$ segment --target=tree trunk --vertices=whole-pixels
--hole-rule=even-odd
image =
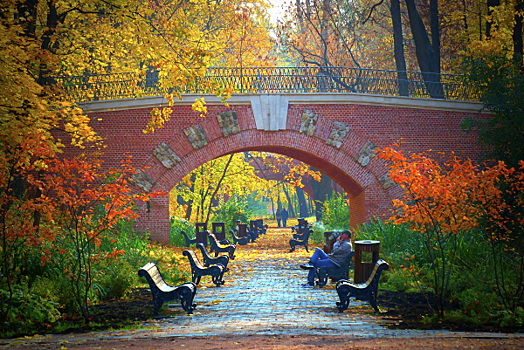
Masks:
[[[490,16],[491,16],[493,12],[494,11],[490,8],[495,7],[500,5],[500,0],[487,0],[487,15]],[[490,38],[491,36],[492,21],[491,19],[486,21],[486,29],[485,33],[487,38]]]
[[[304,191],[300,188],[297,187],[295,188],[299,204],[299,207],[300,217],[307,217],[308,215],[308,210],[307,203],[305,198]]]
[[[187,203],[188,207],[186,212],[185,219],[189,221],[191,219],[192,211],[193,201],[191,198]],[[195,189],[196,174],[192,173],[190,178],[191,184],[190,190],[193,194]]]
[[[330,196],[332,192],[332,180],[326,175],[322,174],[320,182],[316,181],[317,180],[312,180],[313,191],[315,199],[314,203],[315,209],[315,214],[317,222],[322,221],[322,210],[323,204]]]
[[[208,225],[212,205],[215,198],[220,188],[221,184],[227,173],[228,168],[230,163],[231,162],[234,155],[232,153],[226,164],[221,177],[211,197],[205,222]]]
[[[393,31],[394,43],[394,54],[396,66],[399,91],[399,96],[409,96],[408,82],[407,77],[403,43],[402,25],[400,7],[400,0],[391,0],[391,5],[390,10],[392,18]]]
[[[440,45],[441,47],[440,38],[439,11],[438,6],[438,0],[430,0],[430,18],[431,40],[434,54],[435,62],[435,68],[440,74]]]
[[[523,58],[523,20],[522,11],[524,11],[524,0],[519,0],[515,7],[515,24],[513,32],[513,39],[514,49],[513,60],[518,66],[522,68]]]
[[[283,186],[283,190],[285,194],[288,201],[288,217],[291,218],[291,217],[295,217],[295,214],[291,199],[289,193],[286,188],[286,184],[284,182]]]
[[[414,0],[406,0],[411,30],[415,44],[415,48],[417,59],[427,91],[432,98],[444,98],[444,94],[442,85],[440,81],[440,32],[432,33],[432,38],[436,41],[435,46],[431,43],[425,27],[416,7]],[[438,0],[432,0],[430,7],[432,12],[430,16],[433,22],[435,16],[437,19],[437,23],[431,25],[431,28],[438,28],[438,9],[436,15],[433,13],[435,5],[438,8]],[[434,39],[438,36],[438,40]]]

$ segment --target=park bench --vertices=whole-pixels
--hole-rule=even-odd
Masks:
[[[253,242],[261,235],[266,233],[267,225],[264,227],[262,219],[259,219],[255,220],[251,220],[250,222],[248,235],[252,237],[252,242]]]
[[[241,237],[237,237],[235,234],[235,230],[231,230],[229,231],[233,239],[235,245],[247,245],[249,241],[249,238],[246,236]]]
[[[247,232],[248,242],[254,243],[258,237],[259,235],[257,231],[259,230],[253,231],[251,230]]]
[[[212,282],[218,287],[224,283],[223,279],[223,275],[225,271],[225,267],[221,264],[213,265],[206,267],[202,264],[196,255],[194,251],[190,250],[184,250],[183,253],[184,256],[188,257],[191,267],[192,275],[192,281],[198,286],[202,276],[209,276],[212,278]]]
[[[186,245],[186,247],[190,247],[192,245],[190,244],[195,244],[196,242],[196,238],[194,239],[190,239],[183,229],[180,233],[182,234],[185,239]]]
[[[303,218],[299,218],[298,221],[298,225],[292,227],[292,233],[294,233],[294,237],[296,235],[301,235],[308,230],[309,226],[307,222],[308,221]]]
[[[293,234],[293,238],[299,240],[303,240],[306,234],[310,235],[309,234],[309,230],[307,229],[305,230],[304,230],[300,233],[295,233]]]
[[[229,261],[229,256],[227,255],[223,255],[216,257],[214,257],[210,256],[206,248],[201,242],[196,245],[198,249],[199,248],[202,254],[203,259],[203,263],[205,267],[208,267],[212,265],[222,264],[225,269],[224,273],[225,272],[229,271],[228,265]]]
[[[379,279],[383,270],[388,270],[389,266],[386,261],[379,259],[376,263],[374,269],[366,282],[358,284],[351,283],[347,280],[344,279],[337,282],[336,286],[336,290],[341,301],[336,303],[339,312],[342,312],[348,308],[350,298],[354,298],[358,300],[369,302],[376,312],[379,313],[379,310],[377,306],[377,299]]]
[[[154,310],[154,316],[157,316],[160,309],[164,302],[180,300],[182,307],[188,314],[192,313],[196,306],[193,302],[197,289],[196,283],[191,282],[187,282],[175,287],[166,283],[155,263],[150,262],[143,267],[138,271],[138,276],[145,277],[149,284],[153,298]]]
[[[263,220],[264,219],[258,219],[254,221],[256,221],[256,225],[259,230],[259,235],[264,234],[266,234],[268,228],[268,224],[264,225]]]
[[[306,229],[306,230],[302,236],[301,235],[302,239],[299,239],[293,238],[289,241],[290,247],[290,252],[296,251],[295,250],[296,246],[304,246],[307,252],[309,252],[308,247],[308,242],[311,231],[310,229]]]
[[[210,233],[208,236],[209,237],[210,247],[210,253],[215,253],[215,257],[217,257],[220,253],[225,252],[223,253],[228,253],[230,261],[235,259],[234,252],[235,254],[236,245],[227,243],[229,244],[223,244],[216,239],[215,235]]]
[[[348,255],[347,259],[345,260],[344,264],[337,268],[321,267],[317,269],[316,274],[317,280],[316,284],[321,288],[327,284],[328,278],[330,278],[334,281],[338,281],[343,279],[347,280],[349,277],[349,269],[353,267],[352,260],[354,256],[355,252],[351,251]]]

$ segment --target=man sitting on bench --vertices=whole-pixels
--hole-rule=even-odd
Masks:
[[[308,283],[304,284],[303,287],[308,288],[313,288],[317,268],[321,267],[336,268],[340,267],[344,263],[352,249],[350,238],[352,233],[348,230],[344,230],[339,236],[333,246],[332,252],[330,254],[326,254],[322,249],[316,248],[308,263],[299,266],[305,270],[309,270],[308,277]]]

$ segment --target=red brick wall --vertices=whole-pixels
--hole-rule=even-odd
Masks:
[[[105,139],[106,146],[104,155],[106,167],[118,166],[125,153],[133,156],[132,165],[143,169],[155,182],[155,189],[168,191],[192,170],[211,159],[231,153],[252,150],[266,151],[284,154],[307,163],[325,173],[346,190],[350,196],[350,214],[352,226],[362,223],[374,216],[388,215],[392,199],[398,197],[401,193],[397,185],[385,190],[378,179],[387,172],[383,161],[374,158],[365,168],[357,162],[359,152],[366,142],[371,141],[376,147],[385,147],[402,139],[402,149],[411,152],[420,152],[428,150],[449,152],[454,151],[457,155],[476,158],[480,152],[475,137],[460,130],[460,122],[463,117],[472,113],[409,108],[346,104],[290,104],[288,110],[287,129],[282,131],[257,131],[251,105],[232,105],[228,108],[221,105],[208,105],[207,118],[202,118],[187,105],[176,106],[165,128],[156,130],[152,135],[142,133],[149,119],[150,108],[119,111],[98,112],[90,114],[93,128]],[[167,243],[169,239],[168,197],[153,200],[150,213],[145,213],[145,207],[140,208],[142,216],[138,223],[140,229],[151,233],[153,239]],[[216,117],[220,113],[229,110],[237,111],[241,133],[224,138]],[[152,151],[163,141],[183,160],[172,169],[167,169],[152,155]],[[340,149],[326,144],[333,121],[341,121],[350,126],[350,131]],[[208,146],[195,150],[184,133],[183,129],[200,123],[206,135]],[[319,116],[314,136],[309,136],[299,132],[302,113],[307,108]]]

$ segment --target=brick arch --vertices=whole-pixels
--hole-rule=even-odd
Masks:
[[[301,94],[281,96],[241,95],[231,98],[228,107],[208,96],[207,117],[202,118],[190,108],[195,96],[190,96],[175,105],[169,122],[153,134],[144,134],[142,131],[150,117],[151,108],[165,102],[160,98],[114,101],[102,101],[83,106],[90,117],[94,130],[106,140],[105,163],[107,167],[117,166],[125,153],[133,154],[133,166],[145,169],[147,190],[154,189],[168,191],[186,175],[209,160],[232,153],[253,150],[280,153],[302,161],[322,171],[346,190],[350,197],[350,221],[352,226],[362,223],[374,216],[387,215],[391,206],[391,200],[400,196],[402,191],[396,186],[389,187],[385,164],[376,158],[370,161],[368,146],[385,147],[404,138],[403,149],[408,152],[421,152],[429,149],[446,152],[452,150],[458,155],[473,158],[479,153],[475,135],[465,134],[459,126],[464,117],[478,112],[482,106],[476,103],[389,97],[372,97],[353,94]],[[142,206],[138,227],[149,232],[154,240],[169,242],[169,198],[157,198],[152,201],[149,212]],[[349,128],[349,132],[338,143],[330,139],[339,124]],[[309,117],[316,117],[313,129],[304,129],[303,119]],[[168,165],[162,163],[155,154],[160,148],[168,157]],[[229,117],[234,122],[231,129],[222,129],[221,122]],[[201,130],[204,139],[192,143],[191,138],[198,138]]]
[[[348,193],[350,202],[350,222],[352,227],[363,223],[372,216],[387,215],[392,198],[378,180],[386,174],[386,169],[380,160],[374,159],[366,168],[357,162],[359,151],[366,143],[357,136],[348,137],[353,143],[356,148],[344,147],[340,149],[327,145],[326,141],[315,136],[304,135],[292,130],[285,130],[268,133],[264,131],[248,129],[226,138],[218,137],[200,149],[194,150],[181,157],[180,163],[168,171],[164,169],[159,161],[151,156],[146,162],[149,176],[155,179],[155,189],[167,192],[192,170],[213,159],[222,156],[235,153],[249,151],[263,151],[281,154],[294,158],[318,169],[328,176],[337,183]],[[169,239],[164,232],[168,228],[169,202],[164,198],[152,200],[150,215],[142,213],[139,228],[155,234],[151,237],[157,240],[165,242]],[[206,120],[203,124],[210,122]]]

